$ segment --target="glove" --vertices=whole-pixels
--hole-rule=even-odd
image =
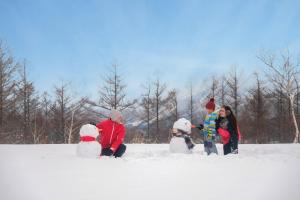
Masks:
[[[106,156],[112,156],[114,152],[109,148],[105,148],[103,149],[102,150],[101,155]]]
[[[195,126],[197,125],[192,125],[192,128],[196,128],[200,130],[202,130],[204,128],[203,124],[198,124],[200,125]]]
[[[203,126],[205,125],[201,124],[196,127],[200,130],[201,130],[205,127]]]

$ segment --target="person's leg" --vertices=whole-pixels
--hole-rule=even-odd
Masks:
[[[231,147],[230,143],[226,143],[228,144],[224,144],[223,147],[224,155],[226,155],[230,153],[231,153]]]
[[[122,144],[121,144],[113,155],[117,158],[118,157],[120,157],[125,153],[126,149],[126,145]]]
[[[231,144],[232,148],[232,153],[238,153],[238,137],[237,136],[233,136],[231,140],[232,146]]]
[[[208,156],[210,154],[210,150],[208,141],[204,141],[204,150],[207,154]]]
[[[101,152],[101,156],[111,156],[113,152],[112,151],[110,148],[103,148]]]
[[[216,145],[214,141],[210,142],[212,143],[211,152],[212,153],[218,154],[218,151]]]
[[[218,154],[218,152],[214,141],[206,141],[204,142],[205,152],[207,152],[207,155],[211,155],[209,154],[214,153]]]

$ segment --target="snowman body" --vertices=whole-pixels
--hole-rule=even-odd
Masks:
[[[99,134],[98,128],[95,126],[90,124],[86,124],[82,126],[80,130],[80,141],[77,145],[77,149],[76,152],[77,156],[81,157],[92,158],[97,158],[100,156],[101,152],[101,146],[99,142],[96,139]]]
[[[187,136],[189,136],[191,133],[191,125],[190,121],[184,118],[181,118],[174,123],[172,132],[173,136],[170,141],[169,148],[170,152],[173,153],[184,153],[188,154],[193,152],[189,149],[187,145],[184,137]],[[185,135],[182,134],[184,133]]]

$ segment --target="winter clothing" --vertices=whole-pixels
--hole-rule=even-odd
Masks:
[[[210,155],[212,153],[218,154],[218,153],[215,142],[213,141],[204,141],[204,151],[208,154],[206,155]]]
[[[204,122],[203,134],[204,136],[204,143],[205,153],[206,151],[208,155],[212,153],[214,153],[218,154],[218,152],[215,144],[216,132],[215,125],[215,121],[218,115],[217,116],[217,112],[213,112],[211,113],[206,115]]]
[[[233,123],[232,124],[229,120],[228,122],[228,131],[230,134],[230,139],[232,151],[234,151],[238,149],[239,134],[239,130],[237,133],[234,128]]]
[[[117,152],[113,152],[110,148],[106,148],[102,150],[101,155],[104,156],[112,156],[112,154],[115,158],[120,157],[125,153],[126,149],[126,145],[122,144],[121,144],[116,151]]]
[[[114,154],[115,157],[117,157],[115,158],[120,157],[125,153],[126,149],[126,145],[122,144],[121,144]]]
[[[209,109],[214,111],[215,109],[215,103],[214,98],[209,99],[211,100],[206,104],[206,109]]]
[[[216,112],[212,112],[212,113],[206,115],[204,122],[203,129],[204,139],[207,140],[215,140],[216,133],[215,126],[215,120],[216,120],[218,115],[217,114]]]
[[[91,136],[81,136],[80,139],[81,142],[87,142],[96,141],[96,138]]]
[[[240,132],[236,133],[236,132],[232,124],[227,118],[223,117],[219,117],[216,121],[216,129],[218,133],[222,138],[223,144],[224,155],[226,155],[230,153],[238,153],[238,141],[240,137]]]
[[[109,148],[104,148],[103,150],[102,148],[101,156],[109,156],[113,155],[114,152]]]
[[[111,120],[118,123],[122,123],[122,117],[123,119],[121,112],[117,110],[113,109],[112,108],[110,116]]]
[[[123,124],[118,123],[112,120],[113,119],[108,119],[97,124],[97,126],[101,133],[100,136],[100,142],[102,146],[102,148],[109,148],[115,153],[121,144],[122,144],[125,137],[125,134],[126,130]]]
[[[198,124],[200,125],[192,125],[192,128],[196,128],[200,130],[200,131],[204,128],[203,124]]]
[[[223,144],[228,144],[230,141],[230,134],[227,129],[228,129],[228,121],[227,119],[223,117],[218,117],[220,118],[216,119],[216,127],[217,133],[221,136]]]
[[[179,137],[184,139],[185,144],[186,144],[188,149],[190,150],[194,148],[192,147],[196,146],[194,145],[190,136],[191,135],[186,132],[178,129],[174,129],[173,127],[173,131],[172,133],[173,137]]]
[[[185,142],[189,150],[193,149],[195,145],[194,145],[190,136],[184,136]]]
[[[186,144],[188,148],[188,149],[192,149],[195,145],[194,145],[190,136],[190,135],[183,131],[179,130],[178,129],[175,133],[173,129],[173,137],[179,137],[184,139],[184,141]]]

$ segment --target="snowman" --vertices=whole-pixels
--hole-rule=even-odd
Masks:
[[[82,157],[93,158],[97,158],[100,156],[101,152],[101,146],[99,142],[96,139],[99,134],[98,128],[95,126],[91,124],[86,124],[82,126],[80,130],[80,141],[77,146],[77,156]]]
[[[192,148],[193,150],[194,145],[190,137],[191,131],[192,126],[190,121],[184,118],[181,118],[175,122],[173,126],[172,135],[173,135],[170,142],[169,147],[171,153],[192,153]]]

